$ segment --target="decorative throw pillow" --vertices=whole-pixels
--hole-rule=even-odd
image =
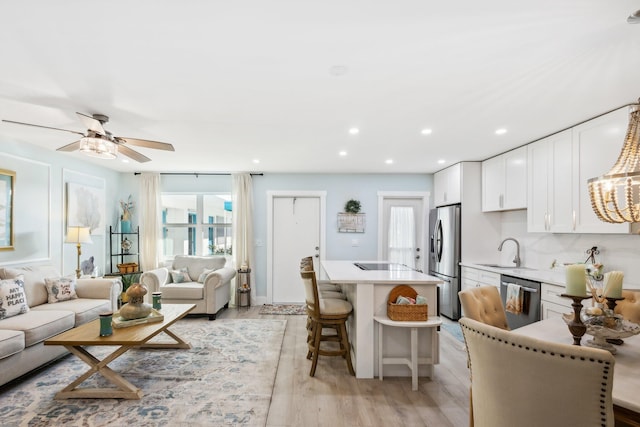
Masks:
[[[25,313],[29,310],[26,300],[26,295],[24,289],[24,276],[20,275],[12,279],[0,280],[0,319],[2,319]]]
[[[174,283],[178,283],[191,282],[192,280],[189,275],[188,271],[186,267],[184,267],[179,270],[172,270],[170,273],[172,278],[172,282]]]
[[[60,277],[58,278],[45,278],[45,284],[48,295],[48,303],[55,303],[68,300],[75,299],[77,298],[76,289],[76,277]]]
[[[213,269],[204,269],[203,271],[198,278],[197,282],[198,281],[200,283],[204,283],[205,280],[208,274],[214,271]]]

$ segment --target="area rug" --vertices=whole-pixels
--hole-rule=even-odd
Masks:
[[[2,426],[233,426],[265,426],[287,320],[259,319],[219,319],[214,321],[187,318],[179,321],[170,329],[192,344],[191,350],[167,349],[131,350],[108,365],[142,390],[145,395],[139,400],[105,399],[82,399],[54,400],[55,394],[88,369],[87,365],[74,356],[68,356],[0,395],[0,418]],[[94,375],[81,386],[111,386],[100,375]],[[90,351],[101,356],[110,353],[115,348],[91,347]]]
[[[270,315],[306,315],[307,313],[305,305],[295,304],[266,304],[261,307],[259,314]]]
[[[460,326],[457,322],[455,323],[443,323],[440,327],[459,341],[464,343],[464,340]]]

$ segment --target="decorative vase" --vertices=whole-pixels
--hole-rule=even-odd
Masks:
[[[124,233],[130,233],[131,231],[131,221],[129,220],[122,220],[120,223],[121,232]]]
[[[139,283],[134,283],[127,289],[126,294],[129,299],[129,302],[123,305],[120,310],[120,316],[125,319],[128,320],[143,318],[147,317],[152,311],[151,305],[144,303],[144,296],[148,292],[145,286]]]

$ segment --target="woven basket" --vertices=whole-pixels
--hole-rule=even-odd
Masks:
[[[407,285],[399,285],[394,287],[389,294],[387,305],[387,315],[389,319],[396,321],[426,321],[428,318],[428,304],[404,304],[400,305],[395,303],[399,295],[400,296],[409,297],[415,299],[418,293],[411,287]]]
[[[123,274],[128,273],[133,273],[137,271],[138,269],[138,264],[134,262],[133,263],[129,263],[117,264],[117,265],[119,272]]]

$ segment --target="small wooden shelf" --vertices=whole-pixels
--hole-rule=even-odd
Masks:
[[[338,231],[342,233],[364,233],[366,224],[366,213],[351,214],[353,213],[338,213],[337,219],[338,227]]]

